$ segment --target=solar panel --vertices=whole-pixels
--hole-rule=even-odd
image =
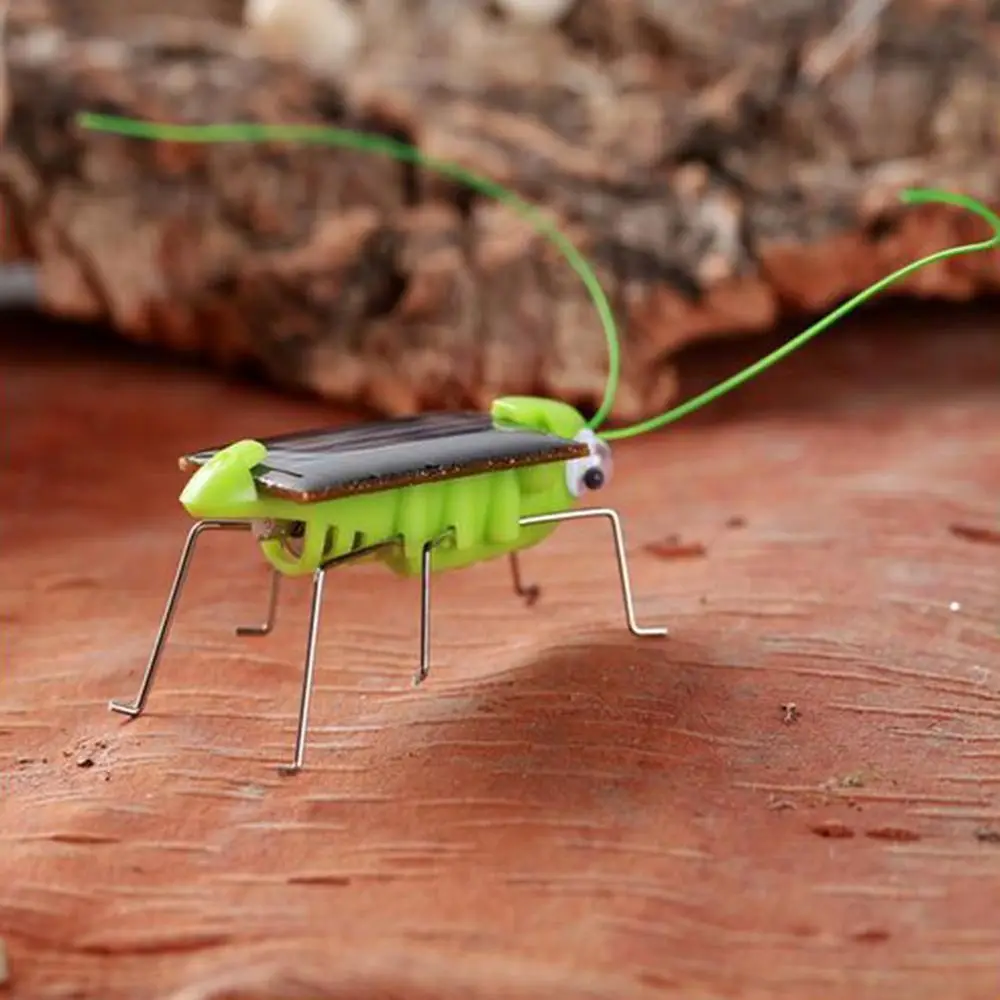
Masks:
[[[315,502],[344,496],[381,491],[403,486],[474,475],[501,469],[565,461],[588,454],[588,445],[553,435],[495,422],[490,415],[478,413],[444,413],[420,415],[333,429],[312,430],[259,440],[269,450],[266,459],[252,471],[259,490],[265,495],[303,502]],[[181,470],[191,471],[203,465],[226,446],[218,446],[184,456],[180,461]]]

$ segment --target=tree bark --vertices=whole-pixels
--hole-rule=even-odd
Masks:
[[[895,197],[904,186],[937,186],[1000,202],[995,160],[1000,141],[1000,3],[902,0],[887,4],[800,0],[618,3],[582,0],[559,26],[529,33],[468,5],[442,34],[423,4],[402,4],[387,25],[385,5],[364,7],[369,45],[360,63],[338,83],[256,55],[233,27],[235,6],[219,0],[208,18],[163,20],[81,13],[87,5],[38,0],[11,13],[8,61],[13,107],[0,164],[0,194],[19,247],[38,262],[49,312],[109,323],[127,337],[204,355],[220,365],[254,364],[279,383],[390,414],[437,406],[484,405],[499,392],[543,392],[588,407],[601,399],[606,369],[605,341],[583,287],[551,247],[508,211],[420,171],[357,153],[274,145],[201,147],[152,144],[78,131],[73,117],[84,109],[186,122],[310,122],[385,132],[493,178],[543,206],[595,263],[623,327],[625,370],[615,414],[627,420],[659,409],[677,395],[670,357],[693,340],[764,330],[781,317],[824,309],[913,257],[981,235],[981,224],[950,210],[901,208]],[[904,285],[907,293],[964,299],[1000,285],[996,255],[980,255],[923,271]]]

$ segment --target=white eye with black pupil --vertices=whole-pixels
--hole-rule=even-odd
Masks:
[[[589,454],[567,462],[566,476],[568,490],[573,497],[580,497],[586,491],[592,491],[600,489],[610,481],[612,469],[611,451],[608,445],[602,441],[590,429],[584,429],[576,435],[575,440],[588,446]]]

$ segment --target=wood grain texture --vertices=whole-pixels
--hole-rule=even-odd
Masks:
[[[996,998],[1000,941],[1000,570],[995,546],[955,534],[952,524],[992,528],[1000,515],[1000,363],[993,316],[940,313],[907,322],[879,316],[828,338],[708,414],[654,438],[619,446],[609,498],[624,515],[641,617],[673,627],[670,640],[631,641],[621,624],[609,539],[597,528],[568,526],[524,562],[544,594],[531,610],[513,597],[506,574],[484,566],[440,579],[435,594],[435,662],[427,684],[413,691],[418,599],[414,586],[363,567],[330,582],[307,770],[293,779],[275,773],[291,750],[308,588],[289,588],[275,635],[256,641],[231,634],[263,612],[266,574],[246,539],[213,538],[194,574],[148,715],[132,723],[107,713],[108,698],[133,695],[183,536],[175,456],[205,440],[278,433],[330,420],[329,410],[114,353],[88,353],[94,342],[30,330],[3,338],[5,456],[0,514],[0,762],[0,933],[10,956],[10,997],[201,1000],[241,997],[439,1000],[661,997],[958,1000]],[[734,370],[738,353],[691,364],[692,383]],[[670,537],[705,546],[705,558],[668,559]]]

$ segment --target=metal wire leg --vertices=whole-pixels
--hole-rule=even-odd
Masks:
[[[420,663],[413,680],[414,687],[418,685],[424,681],[429,674],[430,664],[430,596],[431,562],[433,550],[439,545],[453,535],[453,531],[450,529],[436,538],[424,544],[422,551],[421,578]]]
[[[516,595],[522,598],[528,607],[534,606],[541,594],[541,588],[536,584],[525,585],[522,578],[518,556],[517,552],[511,552],[509,557],[513,586]]]
[[[305,660],[294,751],[292,763],[281,768],[286,774],[300,771],[304,762],[310,708],[314,682],[323,595],[326,573],[333,568],[344,563],[363,558],[399,544],[397,538],[352,551],[330,560],[314,573],[308,628]]]
[[[325,566],[317,570],[314,575],[308,627],[306,651],[293,761],[282,769],[288,772],[295,772],[301,769],[304,759],[309,717],[314,679],[324,584],[326,572],[331,567]]]
[[[154,681],[159,662],[170,631],[177,603],[187,577],[197,541],[204,532],[212,530],[248,530],[252,526],[247,522],[225,521],[202,521],[195,524],[189,532],[183,548],[150,656],[135,700],[130,703],[111,701],[109,706],[112,711],[135,718],[143,711]]]
[[[275,624],[280,587],[281,575],[277,570],[272,570],[270,580],[269,596],[265,620],[262,624],[254,626],[240,626],[236,628],[236,634],[241,637],[252,636],[267,636],[273,629]]]
[[[519,523],[523,526],[535,525],[600,517],[609,520],[612,527],[623,602],[627,625],[632,634],[640,637],[651,636],[665,636],[669,634],[666,627],[641,627],[636,620],[623,531],[617,511],[607,508],[593,508],[538,515],[521,518]]]

